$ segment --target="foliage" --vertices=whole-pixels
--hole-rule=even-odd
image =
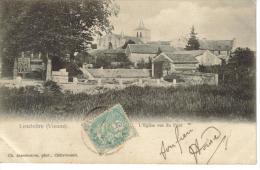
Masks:
[[[60,87],[56,82],[52,81],[46,81],[46,83],[45,81],[43,85],[44,89],[44,92],[48,94],[61,94],[61,89]]]
[[[248,48],[237,48],[233,53],[227,64],[225,64],[217,66],[200,66],[198,71],[202,72],[215,73],[219,75],[219,83],[222,84],[238,85],[243,86],[244,83],[248,83],[252,85],[251,86],[255,87],[256,71],[255,65],[256,61],[254,54],[255,53]]]
[[[238,47],[233,53],[229,61],[229,63],[235,64],[238,67],[242,67],[247,69],[248,68],[254,68],[256,63],[255,60],[255,56],[253,51],[252,51],[248,48],[244,48]]]
[[[111,50],[101,50],[95,54],[96,60],[92,63],[96,69],[101,67],[109,69],[112,68],[129,68],[130,64],[131,66],[132,64],[124,52],[119,52],[115,51],[117,50],[116,48],[114,53],[106,53],[110,51]]]
[[[44,115],[55,116],[59,116],[59,118],[70,117],[78,119],[83,118],[86,113],[94,107],[107,105],[110,106],[119,103],[122,105],[130,117],[183,117],[196,118],[200,117],[205,118],[214,117],[236,119],[244,119],[255,120],[255,90],[249,85],[246,90],[240,86],[231,86],[227,84],[222,86],[211,86],[205,85],[185,87],[180,87],[176,88],[172,87],[167,88],[163,87],[140,87],[132,86],[122,90],[111,90],[101,94],[91,95],[82,93],[78,94],[65,93],[63,94],[54,96],[48,93],[44,93],[42,94],[32,89],[26,91],[19,89],[14,89],[0,88],[0,98],[2,99],[0,105],[0,112],[8,113],[27,114],[31,113],[35,115],[46,116]]]
[[[190,37],[185,48],[187,50],[199,50],[200,45],[198,40],[196,36],[197,34],[196,32],[195,34],[195,29],[193,25],[190,33]]]
[[[78,76],[78,75],[82,75],[83,74],[78,65],[74,62],[68,62],[66,65],[66,70],[68,73],[69,81],[72,81],[72,78]]]
[[[103,67],[104,68],[110,68],[111,66],[111,60],[112,62],[111,58],[108,57],[102,52],[100,53],[96,56],[96,60],[94,64],[94,67],[97,68]]]
[[[127,41],[126,41],[122,47],[122,49],[126,49],[129,43],[130,44],[135,44],[135,41],[134,41],[130,39]]]
[[[84,51],[80,53],[78,53],[75,57],[75,61],[78,66],[83,67],[81,66],[85,63],[90,64],[90,63],[94,63],[95,60],[93,56],[92,56],[88,53]]]
[[[1,10],[0,26],[3,37],[3,41],[1,42],[2,48],[2,56],[6,58],[2,61],[5,63],[11,63],[8,67],[10,73],[12,68],[13,58],[23,51],[41,52],[45,57],[48,53],[50,58],[57,56],[63,59],[68,53],[72,59],[75,52],[80,52],[86,50],[87,45],[91,44],[92,38],[96,33],[108,32],[113,28],[109,21],[109,17],[117,14],[118,8],[112,0],[43,0],[2,0],[0,3]],[[3,67],[7,66],[3,63]]]

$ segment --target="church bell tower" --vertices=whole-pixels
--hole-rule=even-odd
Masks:
[[[151,42],[151,31],[145,27],[142,18],[141,20],[140,18],[138,27],[134,30],[135,34],[136,37],[140,39],[145,43],[149,42],[150,40]]]

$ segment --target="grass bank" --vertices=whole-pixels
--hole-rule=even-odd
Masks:
[[[199,85],[201,86],[181,87],[176,88],[154,87],[138,87],[134,86],[126,88],[122,90],[111,90],[102,94],[90,95],[82,93],[78,94],[64,93],[49,93],[51,92],[40,93],[32,87],[13,89],[9,89],[4,87],[0,88],[0,95],[1,99],[0,108],[1,113],[9,114],[9,113],[21,115],[26,114],[26,115],[43,116],[45,115],[57,117],[69,117],[80,118],[93,108],[99,106],[108,106],[120,103],[124,108],[130,117],[201,117],[205,118],[209,117],[230,118],[239,118],[251,120],[255,120],[255,90],[251,87],[229,86],[227,85],[217,86]]]

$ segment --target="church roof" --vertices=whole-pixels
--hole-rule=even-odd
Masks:
[[[128,44],[128,47],[131,53],[148,54],[154,54],[158,53],[159,49],[160,49],[161,52],[172,52],[176,50],[171,46],[167,45],[159,45],[143,44]]]
[[[200,48],[201,49],[206,50],[223,51],[230,51],[233,47],[234,40],[206,40],[202,39],[204,40],[199,40]]]

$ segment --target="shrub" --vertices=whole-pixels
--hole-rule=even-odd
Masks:
[[[130,117],[190,117],[194,118],[199,117],[208,118],[208,117],[231,118],[239,118],[255,120],[255,93],[254,88],[243,88],[240,86],[228,86],[230,85],[220,86],[198,85],[199,86],[181,87],[176,88],[172,87],[167,88],[163,87],[143,87],[131,86],[121,90],[110,90],[100,94],[90,95],[83,93],[78,94],[66,93],[61,93],[58,95],[53,95],[53,93],[40,93],[32,88],[24,88],[16,89],[0,88],[1,102],[0,108],[3,112],[8,113],[13,112],[17,113],[49,115],[63,117],[61,118],[67,117],[82,118],[90,110],[98,106],[111,106],[120,103]],[[54,87],[59,88],[54,82],[46,82],[47,87]]]
[[[60,87],[56,82],[52,81],[46,81],[46,83],[45,81],[43,85],[44,89],[44,92],[50,94],[61,94],[61,89]]]

